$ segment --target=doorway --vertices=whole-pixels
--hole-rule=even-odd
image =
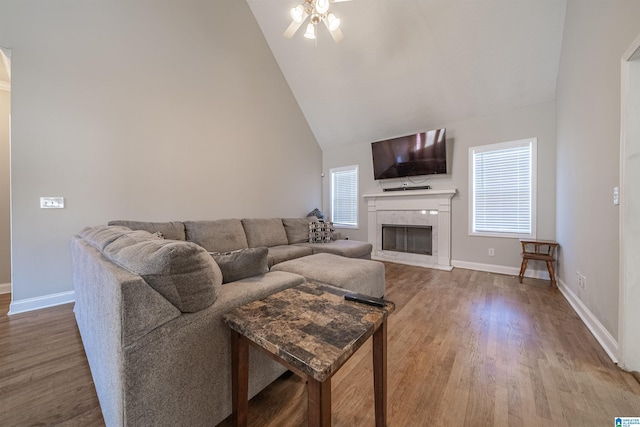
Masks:
[[[640,180],[640,124],[637,119],[640,115],[640,35],[622,57],[621,132],[621,164],[620,183],[621,187],[620,234],[620,279],[619,302],[619,366],[633,373],[640,382],[640,331],[637,327],[637,310],[640,305],[640,267],[637,262],[640,252],[640,190],[637,184]]]
[[[11,293],[11,253],[10,192],[10,103],[11,91],[11,54],[10,50],[0,47],[0,293]]]

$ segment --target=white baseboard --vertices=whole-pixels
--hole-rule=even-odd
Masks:
[[[614,363],[618,363],[617,357],[618,353],[618,343],[613,337],[593,314],[575,294],[561,279],[557,278],[557,282],[559,290],[572,307]],[[517,276],[519,273],[519,268],[505,266],[485,264],[462,261],[452,261],[453,267]],[[527,269],[525,273],[525,277],[549,280],[549,273],[545,270],[539,270]]]
[[[14,301],[10,304],[10,309],[8,315],[12,315],[40,309],[73,302],[75,301],[75,291],[69,291],[60,293],[33,298]]]
[[[3,283],[5,284],[0,284],[0,294],[4,294],[11,293],[11,283]]]
[[[486,264],[472,262],[452,260],[453,267],[474,270],[507,275],[517,276],[519,275],[520,267],[514,267],[498,265]],[[525,273],[525,277],[540,279],[545,280],[549,280],[549,275],[547,270],[538,270],[527,268]]]
[[[558,280],[558,288],[565,298],[570,304],[581,319],[614,363],[618,363],[617,354],[618,356],[618,343],[613,337],[593,314],[566,284],[562,280]]]

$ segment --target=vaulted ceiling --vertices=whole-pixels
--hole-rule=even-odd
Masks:
[[[567,0],[357,0],[331,4],[331,10],[340,18],[344,41],[337,45],[325,28],[319,26],[317,43],[303,37],[304,25],[291,40],[281,36],[291,21],[289,10],[303,0],[247,0],[250,7],[289,85],[321,147],[326,149],[378,140],[442,126],[452,122],[554,100]]]

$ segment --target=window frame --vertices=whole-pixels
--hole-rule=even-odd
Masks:
[[[340,167],[330,169],[330,211],[333,224],[335,228],[358,229],[359,227],[359,169],[358,165],[352,165]],[[355,174],[355,194],[352,195],[355,203],[355,224],[340,222],[335,221],[335,182],[334,184],[335,173],[344,172],[346,171],[353,171]]]
[[[469,180],[469,227],[468,232],[470,236],[476,236],[510,238],[516,238],[520,239],[525,238],[535,239],[537,231],[536,229],[537,221],[537,137],[523,139],[472,147],[469,148],[469,162],[468,166]],[[476,153],[495,151],[513,148],[523,147],[524,146],[531,146],[530,171],[530,181],[531,185],[530,190],[530,233],[504,232],[474,231],[475,219],[475,165],[474,158]]]

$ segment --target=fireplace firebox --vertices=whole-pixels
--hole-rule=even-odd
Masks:
[[[382,250],[425,255],[432,255],[432,226],[422,225],[410,225],[382,224]]]

